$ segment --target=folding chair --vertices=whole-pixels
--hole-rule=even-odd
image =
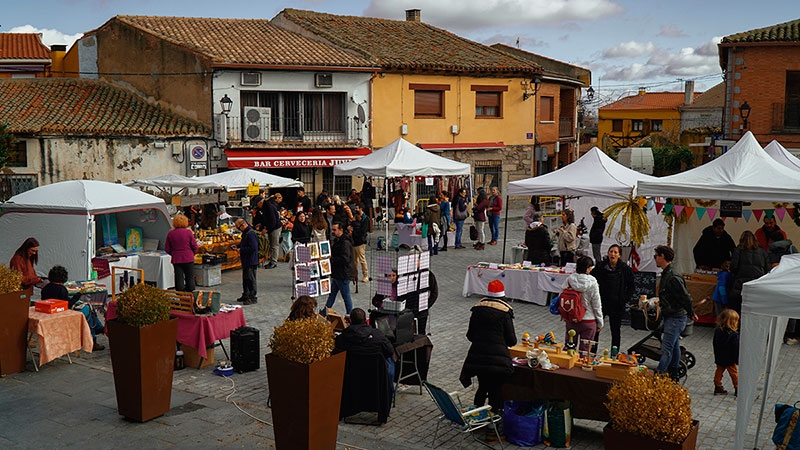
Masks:
[[[502,449],[504,447],[497,428],[497,423],[502,420],[501,416],[490,411],[491,407],[487,405],[480,407],[463,407],[457,393],[448,393],[424,380],[423,384],[442,413],[434,434],[433,443],[434,448],[440,425],[444,421],[462,434],[459,444],[459,449],[468,432],[474,440],[492,449],[491,445],[481,440],[474,432],[488,426],[493,430]]]

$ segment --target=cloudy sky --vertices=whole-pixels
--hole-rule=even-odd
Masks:
[[[248,18],[271,18],[286,7],[332,13],[403,20],[405,9],[420,8],[423,21],[483,44],[501,43],[590,69],[593,74],[593,85],[600,103],[613,101],[642,87],[652,91],[682,91],[682,80],[696,80],[696,90],[704,90],[722,81],[716,44],[723,36],[776,24],[800,18],[800,11],[795,0],[765,0],[753,2],[708,0],[355,0],[96,0],[32,0],[4,4],[0,21],[0,32],[41,32],[46,45],[61,43],[71,44],[85,32],[98,27],[116,14]]]

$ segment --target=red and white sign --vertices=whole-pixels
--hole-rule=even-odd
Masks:
[[[338,164],[345,163],[369,154],[370,150],[366,148],[350,149],[312,150],[260,150],[228,149],[226,152],[229,168],[252,168],[256,169],[267,168],[297,168],[332,167]]]

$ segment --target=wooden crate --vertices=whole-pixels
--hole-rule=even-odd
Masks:
[[[163,290],[169,296],[170,302],[170,312],[177,312],[193,314],[194,295],[190,292],[187,292],[171,290]]]
[[[184,365],[188,368],[202,368],[215,365],[215,354],[213,346],[206,349],[207,354],[206,358],[201,358],[196,349],[186,344],[182,344],[181,349],[184,353]]]
[[[622,380],[630,374],[635,373],[639,370],[637,367],[619,364],[613,364],[609,365],[602,364],[594,366],[595,374],[598,378],[602,378],[616,380]]]

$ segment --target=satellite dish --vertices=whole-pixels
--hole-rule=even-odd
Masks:
[[[358,91],[354,91],[352,94],[351,99],[354,103],[359,104],[363,103],[360,95]]]
[[[366,115],[363,107],[360,103],[357,107],[357,116],[360,123],[366,123]]]

